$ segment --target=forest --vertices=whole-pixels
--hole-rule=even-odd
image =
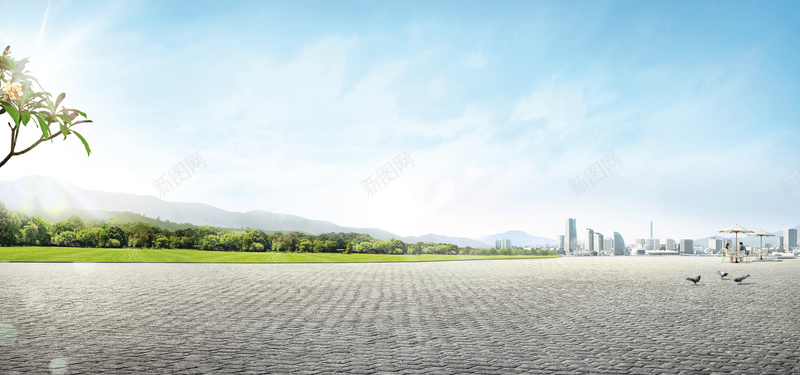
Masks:
[[[326,253],[402,254],[483,255],[556,255],[552,250],[505,249],[460,247],[456,245],[426,242],[408,243],[395,239],[385,240],[376,239],[366,234],[352,233],[326,233],[315,235],[295,231],[285,232],[277,231],[271,232],[253,228],[236,229],[207,226],[182,225],[186,228],[172,230],[151,223],[141,222],[125,222],[115,219],[86,221],[75,215],[53,224],[42,216],[31,216],[7,210],[4,204],[0,201],[0,246],[46,246],[69,247],[179,249],[220,251]]]

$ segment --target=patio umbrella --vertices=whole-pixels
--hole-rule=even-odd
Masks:
[[[760,238],[760,244],[759,259],[763,261],[763,237],[766,236],[775,236],[775,235],[764,231],[763,229],[760,230],[756,232],[750,233],[749,232],[748,236],[759,236]]]
[[[736,242],[734,245],[735,247],[737,242],[738,244],[738,233],[752,233],[754,232],[750,230],[742,227],[737,224],[735,225],[718,231],[718,232],[723,233],[735,233]],[[725,258],[723,254],[723,263]]]

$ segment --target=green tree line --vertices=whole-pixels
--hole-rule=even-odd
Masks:
[[[115,219],[86,221],[75,215],[53,224],[41,216],[29,216],[7,210],[4,204],[0,201],[0,246],[43,246],[121,248],[184,249],[219,251],[333,253],[396,254],[493,255],[555,255],[553,251],[514,249],[478,249],[447,244],[425,243],[421,242],[409,244],[397,239],[385,240],[376,239],[366,234],[350,233],[327,233],[314,235],[293,231],[286,233],[279,231],[269,233],[259,229],[227,229],[208,226],[173,230],[164,229],[150,223],[136,222],[124,222]]]

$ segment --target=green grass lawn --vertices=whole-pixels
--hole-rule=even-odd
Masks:
[[[460,255],[436,255],[432,254],[418,255],[349,254],[311,253],[274,253],[226,252],[187,250],[132,249],[78,248],[49,247],[0,247],[0,261],[41,262],[154,262],[219,263],[347,263],[374,262],[407,262],[493,259],[509,259],[548,258],[548,256],[482,256]]]

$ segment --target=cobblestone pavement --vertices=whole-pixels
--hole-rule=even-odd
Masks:
[[[381,264],[186,264],[0,263],[0,374],[183,374],[296,373],[505,374],[528,373],[569,374],[592,373],[619,374],[680,373],[697,374],[759,374],[800,373],[800,317],[800,260],[720,265],[720,258],[674,257],[608,257]],[[743,274],[753,275],[739,286],[731,278]],[[695,286],[684,278],[700,274],[703,279]],[[731,272],[727,280],[721,280],[716,270]]]

